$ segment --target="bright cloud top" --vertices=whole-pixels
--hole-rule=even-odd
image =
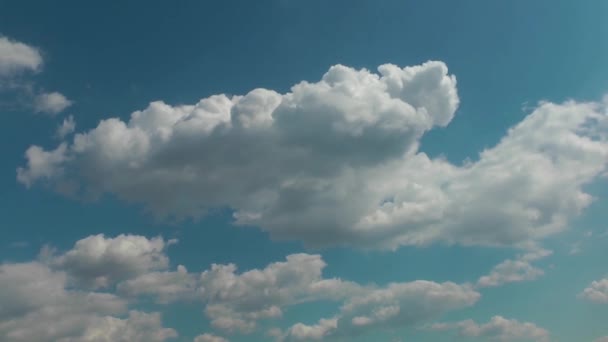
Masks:
[[[607,118],[603,104],[569,102],[561,104],[543,103],[505,135],[497,145],[481,152],[477,161],[455,165],[441,158],[432,159],[418,150],[420,138],[432,128],[446,126],[452,119],[459,103],[455,80],[442,62],[428,62],[421,65],[403,68],[388,64],[379,66],[378,73],[338,65],[333,67],[316,83],[300,82],[285,94],[258,88],[243,96],[214,95],[193,105],[173,106],[154,101],[144,110],[134,112],[128,121],[113,118],[101,121],[97,127],[87,132],[76,134],[72,142],[64,142],[52,151],[34,145],[26,151],[27,165],[17,170],[17,179],[28,187],[40,182],[63,192],[113,194],[126,201],[142,203],[157,216],[199,217],[212,208],[227,207],[234,209],[235,224],[257,226],[279,239],[297,239],[309,246],[348,245],[370,248],[393,249],[403,245],[423,245],[438,242],[471,245],[529,246],[532,242],[565,229],[569,220],[580,213],[593,200],[582,188],[605,171],[608,153]]]

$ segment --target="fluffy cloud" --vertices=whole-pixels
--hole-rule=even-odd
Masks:
[[[297,341],[298,340],[321,340],[328,335],[337,329],[338,325],[338,318],[333,318],[331,319],[320,319],[318,323],[314,325],[307,325],[300,323],[295,324],[289,328],[286,335],[286,339]],[[284,338],[279,337],[279,340]]]
[[[168,259],[164,252],[168,244],[161,237],[149,239],[143,236],[129,235],[122,235],[112,238],[106,238],[103,234],[86,237],[76,242],[74,248],[62,254],[49,256],[47,261],[54,267],[65,271],[73,281],[82,286],[93,288],[109,287],[119,281],[133,278],[151,271],[166,269],[168,265]]]
[[[495,316],[487,323],[483,324],[479,324],[471,320],[467,320],[456,323],[440,323],[432,325],[431,328],[435,330],[457,330],[460,336],[478,338],[485,340],[502,341],[533,341],[542,342],[549,341],[549,331],[539,327],[532,323],[522,322],[512,319],[507,319],[500,316]]]
[[[299,254],[288,255],[286,261],[273,263],[260,270],[256,269],[237,274],[235,265],[212,265],[211,269],[202,273],[200,277],[201,294],[207,303],[205,312],[214,327],[229,332],[251,332],[256,327],[255,322],[262,319],[281,317],[283,307],[313,300],[341,300],[347,297],[364,292],[364,288],[354,283],[335,279],[322,279],[322,270],[326,265],[319,255]]]
[[[113,317],[96,317],[92,324],[88,326],[82,337],[65,339],[65,342],[162,342],[174,338],[178,336],[175,330],[162,327],[161,318],[160,313],[147,313],[136,311],[130,311],[127,319],[121,319]]]
[[[606,337],[601,337],[593,341],[596,342],[608,342],[608,336],[604,336]]]
[[[214,335],[207,333],[195,337],[194,342],[228,342],[228,340],[222,337]]]
[[[345,301],[339,313],[333,318],[320,320],[316,325],[307,325],[298,323],[289,328],[286,333],[278,340],[323,340],[330,337],[344,337],[363,334],[376,329],[413,326],[438,317],[449,311],[471,306],[479,299],[480,295],[468,285],[460,285],[449,282],[443,283],[437,283],[429,281],[415,281],[406,283],[393,283],[383,288],[371,289],[365,293],[352,297]]]
[[[608,278],[602,279],[597,281],[593,281],[590,286],[584,289],[582,293],[579,294],[579,297],[596,303],[608,303]]]
[[[72,115],[70,115],[70,116],[64,119],[62,123],[58,126],[56,131],[56,135],[59,139],[63,139],[68,135],[74,132],[76,127],[76,124]]]
[[[144,296],[150,296],[158,302],[164,304],[182,300],[195,299],[200,285],[196,276],[189,273],[183,265],[179,265],[176,271],[163,271],[146,273],[128,280],[119,283],[117,287],[118,292],[129,297]]]
[[[215,207],[229,207],[235,210],[235,224],[258,226],[278,239],[299,239],[309,246],[342,245],[392,249],[404,245],[421,245],[437,242],[484,245],[521,246],[564,229],[569,219],[579,214],[593,199],[581,189],[605,171],[608,151],[605,109],[602,104],[568,102],[563,104],[543,103],[520,123],[510,129],[497,145],[481,152],[477,161],[456,165],[441,158],[432,159],[418,150],[420,138],[433,127],[446,126],[452,119],[459,103],[455,80],[442,62],[429,62],[418,66],[402,68],[389,64],[380,66],[377,73],[339,65],[331,67],[318,83],[301,82],[284,94],[258,88],[243,96],[217,95],[202,99],[195,105],[172,106],[154,101],[145,110],[133,112],[128,122],[115,118],[102,120],[96,128],[76,135],[71,143],[50,152],[31,146],[26,154],[27,166],[18,169],[18,180],[29,186],[37,182],[60,187],[68,180],[77,182],[84,193],[112,193],[125,201],[142,203],[158,216],[197,217]],[[57,157],[40,159],[41,152]]]
[[[41,113],[45,113],[53,115],[57,114],[61,112],[71,105],[72,105],[72,101],[68,100],[65,96],[60,93],[56,92],[52,92],[50,93],[42,93],[36,96],[34,103],[34,111]]]
[[[20,42],[14,41],[0,35],[0,77],[5,76],[9,76],[19,72],[28,70],[31,71],[36,71],[42,66],[42,57],[39,51],[35,48]]]
[[[0,265],[0,317],[0,340],[8,342],[27,342],[48,341],[73,342],[134,341],[161,341],[175,336],[175,332],[161,327],[159,315],[136,312],[131,312],[125,320],[114,316],[122,316],[127,311],[127,302],[112,294],[77,290],[69,286],[65,272],[51,270],[48,266],[38,262],[7,264]],[[122,339],[117,336],[126,336],[128,339]]]
[[[113,294],[78,290],[69,285],[67,273],[60,271],[54,271],[46,265],[38,262],[7,264],[0,265],[0,320],[0,340],[8,342],[30,342],[47,341],[70,342],[108,342],[112,341],[137,342],[160,342],[178,336],[174,330],[162,327],[159,313],[146,313],[132,310],[126,318],[120,318],[127,311],[127,302]]]
[[[492,287],[502,285],[506,283],[528,281],[536,279],[544,274],[544,271],[532,265],[531,262],[548,256],[553,252],[546,250],[539,250],[519,256],[516,260],[507,260],[495,266],[490,274],[480,277],[477,283],[477,287]]]

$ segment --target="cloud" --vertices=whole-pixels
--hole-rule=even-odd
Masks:
[[[149,239],[142,236],[122,234],[113,238],[107,238],[102,234],[87,237],[76,242],[74,248],[62,254],[49,256],[47,262],[56,268],[63,270],[69,275],[70,279],[80,286],[91,288],[102,288],[111,286],[120,281],[134,278],[152,271],[166,269],[168,265],[168,258],[164,253],[167,243],[160,237]]]
[[[381,329],[400,328],[417,325],[445,314],[446,312],[471,306],[480,298],[480,294],[475,291],[468,285],[461,285],[449,282],[441,283],[420,280],[406,283],[393,283],[381,288],[372,289],[365,293],[351,297],[345,301],[339,312],[335,317],[328,319],[321,319],[316,325],[308,325],[301,323],[293,324],[279,340],[295,341],[300,340],[324,340],[328,338],[336,338],[362,335],[374,330]]]
[[[520,256],[514,260],[507,260],[495,266],[490,273],[479,278],[477,285],[479,287],[493,287],[502,285],[506,283],[528,281],[534,280],[544,275],[544,271],[536,267],[532,266],[531,262],[548,256],[552,254],[550,250],[541,250],[530,252]]]
[[[134,276],[142,272],[149,272],[158,266],[166,268],[164,256],[157,256],[162,247],[162,240],[126,235],[106,239],[101,234],[78,241],[73,249],[63,254],[55,255],[46,247],[41,252],[39,261],[0,264],[0,340],[8,342],[28,342],[47,341],[70,342],[104,342],[108,341],[159,342],[178,336],[174,330],[162,326],[160,313],[129,310],[130,302],[114,293],[91,291],[91,289],[122,278],[129,273]]]
[[[608,336],[604,336],[606,337],[601,337],[593,341],[596,342],[608,342]]]
[[[340,304],[340,309],[332,318],[322,319],[315,325],[297,323],[285,331],[273,329],[271,336],[285,340],[319,339],[365,334],[370,330],[417,325],[440,316],[444,313],[473,305],[481,296],[470,284],[440,283],[420,280],[379,286],[375,284],[360,284],[338,278],[325,278],[322,273],[326,265],[320,255],[300,253],[288,255],[284,261],[270,263],[266,267],[239,272],[234,264],[214,264],[204,272],[189,272],[183,265],[171,272],[164,248],[175,241],[132,235],[105,236],[100,234],[89,236],[78,241],[67,252],[59,252],[48,247],[43,248],[36,262],[0,265],[0,341],[34,341],[49,339],[63,342],[102,341],[162,341],[178,336],[174,330],[163,327],[159,313],[134,310],[143,298],[148,305],[150,299],[158,304],[170,304],[178,301],[198,303],[213,328],[228,333],[251,334],[257,330],[261,321],[278,321],[287,308],[301,304],[322,302]]]
[[[64,119],[62,123],[57,128],[56,133],[57,139],[58,137],[61,141],[62,140],[68,135],[74,132],[76,127],[76,124],[72,115],[70,115],[70,116]]]
[[[405,245],[424,245],[437,242],[492,246],[522,246],[565,229],[569,220],[589,205],[593,198],[582,189],[605,171],[608,149],[606,138],[607,117],[602,104],[569,102],[561,104],[542,103],[521,122],[510,129],[497,145],[481,152],[477,161],[457,165],[440,158],[433,159],[418,150],[421,137],[432,128],[449,125],[459,104],[455,80],[442,62],[429,62],[418,66],[402,68],[388,64],[379,66],[378,73],[338,65],[331,67],[319,82],[300,82],[284,95],[268,89],[256,89],[243,96],[213,95],[193,105],[171,106],[159,101],[153,102],[144,110],[134,112],[128,121],[112,118],[103,120],[92,130],[76,134],[72,142],[51,152],[32,146],[26,154],[27,166],[18,169],[18,180],[28,186],[38,182],[59,187],[66,181],[78,182],[83,193],[111,193],[125,201],[141,203],[157,216],[199,217],[212,208],[229,207],[234,209],[235,224],[258,226],[276,239],[301,240],[308,246],[348,245],[366,248],[392,249]],[[46,152],[58,157],[53,160],[36,160],[37,155],[29,151]]]
[[[11,76],[23,71],[37,71],[41,67],[43,60],[41,55],[38,49],[23,43],[11,40],[6,37],[0,36],[0,77]]]
[[[119,293],[128,297],[149,296],[155,299],[159,303],[164,304],[177,301],[196,299],[199,286],[199,282],[195,275],[189,273],[183,265],[179,265],[176,271],[169,271],[153,272],[142,274],[134,278],[119,283],[117,289]]]
[[[31,146],[26,152],[26,158],[28,162],[27,168],[19,168],[17,174],[18,181],[29,187],[35,182],[44,179],[52,180],[57,177],[62,173],[63,169],[62,165],[67,157],[66,154],[67,146],[66,144],[62,144],[53,151],[46,151],[37,146]]]
[[[223,331],[248,333],[254,330],[258,320],[281,317],[283,307],[311,301],[322,300],[340,301],[350,296],[364,292],[363,286],[335,278],[329,279],[323,279],[322,270],[326,265],[319,255],[301,254],[293,254],[286,257],[286,262],[274,262],[263,269],[253,269],[240,274],[236,273],[237,268],[234,264],[222,265],[212,265],[211,269],[203,272],[200,276],[200,284],[202,296],[207,303],[205,312],[214,327]]]
[[[148,313],[136,311],[130,311],[129,316],[125,319],[121,319],[113,317],[96,317],[94,323],[88,326],[82,337],[65,339],[65,342],[162,342],[179,336],[176,331],[170,328],[163,328],[160,313]]]
[[[307,325],[300,323],[295,324],[289,328],[286,335],[288,339],[295,340],[321,340],[325,337],[337,329],[338,325],[338,318],[333,318],[331,319],[320,319],[318,323],[314,325]]]
[[[73,102],[69,100],[63,95],[57,92],[53,92],[49,93],[42,93],[37,95],[34,100],[34,110],[39,113],[46,113],[51,115],[55,115],[63,111],[68,107],[72,105]]]
[[[465,337],[477,338],[485,340],[500,341],[529,341],[531,340],[539,342],[549,341],[549,331],[539,327],[532,323],[522,322],[512,319],[507,319],[500,316],[495,316],[487,323],[483,324],[479,324],[471,320],[467,320],[455,323],[438,323],[431,326],[432,330],[457,330],[459,335]]]
[[[228,342],[228,340],[222,337],[214,335],[207,333],[195,337],[194,342]]]
[[[113,294],[83,291],[73,288],[68,284],[66,272],[52,270],[48,266],[38,262],[7,264],[0,265],[0,304],[0,340],[8,342],[26,342],[49,341],[71,342],[134,341],[162,341],[175,335],[174,331],[160,327],[160,315],[135,312],[131,312],[125,320],[114,316],[122,316],[127,308],[127,302]],[[126,335],[127,339],[122,339],[118,337]]]
[[[592,302],[606,304],[608,303],[608,278],[602,279],[597,281],[593,281],[590,286],[584,289],[579,295],[579,297]]]

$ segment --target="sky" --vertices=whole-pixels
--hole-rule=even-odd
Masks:
[[[608,225],[608,44],[608,2],[599,0],[475,1],[319,0],[203,1],[0,1],[0,241],[0,340],[10,342],[192,341],[197,342],[254,341],[608,341]]]

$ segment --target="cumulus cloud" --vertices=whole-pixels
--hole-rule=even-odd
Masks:
[[[74,247],[65,252],[60,252],[44,247],[37,262],[0,265],[0,341],[34,341],[49,339],[63,342],[120,341],[162,341],[178,336],[175,331],[162,326],[160,314],[143,312],[132,309],[140,298],[151,299],[159,304],[169,304],[178,301],[198,303],[213,328],[228,333],[250,334],[257,330],[260,321],[275,321],[281,318],[285,309],[304,303],[323,302],[339,304],[341,309],[330,319],[322,319],[315,325],[299,323],[284,331],[273,329],[271,335],[280,340],[302,340],[352,336],[366,333],[371,330],[416,325],[438,317],[449,311],[473,305],[481,296],[470,284],[440,283],[420,280],[379,286],[375,284],[361,284],[336,278],[325,278],[322,273],[326,265],[320,255],[303,253],[288,255],[284,261],[270,263],[266,267],[239,272],[234,264],[214,264],[204,272],[190,272],[181,264],[174,272],[170,270],[165,248],[169,243],[162,239],[131,235],[111,237],[92,235],[76,242]],[[199,340],[210,339],[212,335],[201,335]]]
[[[528,322],[522,322],[513,319],[509,319],[499,316],[495,316],[487,323],[483,324],[479,324],[471,320],[467,320],[455,323],[438,323],[431,326],[431,329],[438,330],[457,330],[459,335],[465,337],[477,338],[485,340],[500,341],[531,341],[544,342],[549,341],[550,335],[548,331],[533,324]]]
[[[130,311],[128,317],[124,319],[109,316],[103,317],[96,317],[92,323],[87,328],[82,337],[64,339],[65,342],[162,342],[174,338],[178,336],[175,330],[170,328],[163,328],[162,326],[160,313],[148,313],[136,311]]]
[[[211,334],[207,333],[195,337],[194,342],[226,342],[230,341],[225,338]]]
[[[502,285],[506,283],[528,281],[534,280],[545,274],[543,270],[532,265],[531,262],[548,256],[552,254],[552,252],[547,250],[539,250],[537,251],[533,251],[520,256],[514,260],[509,259],[495,266],[490,273],[479,278],[477,285],[479,287],[493,287]]]
[[[377,329],[401,328],[416,325],[438,317],[449,311],[471,306],[479,299],[480,295],[470,285],[461,285],[449,282],[441,283],[420,280],[406,283],[393,283],[381,288],[372,289],[363,294],[352,297],[345,301],[337,315],[329,319],[321,319],[316,325],[309,325],[298,323],[290,327],[287,331],[279,340],[323,340],[329,338],[347,337],[361,335]]]
[[[29,186],[37,182],[59,186],[68,179],[77,182],[84,193],[111,193],[126,201],[141,203],[158,216],[199,217],[212,208],[227,207],[234,209],[235,224],[257,226],[279,239],[297,239],[309,246],[352,245],[367,248],[393,249],[403,245],[423,245],[436,242],[497,246],[521,246],[565,229],[568,221],[591,203],[592,199],[582,188],[605,172],[608,150],[605,107],[597,103],[542,103],[520,123],[510,129],[497,145],[481,152],[477,161],[457,165],[440,158],[433,159],[418,150],[420,139],[431,128],[447,126],[452,119],[459,103],[455,79],[442,62],[428,62],[422,65],[402,68],[388,64],[379,66],[378,73],[336,65],[317,82],[300,82],[284,94],[265,89],[256,89],[243,96],[213,95],[193,105],[172,106],[159,101],[133,113],[127,122],[117,118],[104,119],[92,130],[76,134],[72,142],[53,151],[32,146],[26,155],[27,165],[18,169],[18,180]],[[31,150],[56,155],[55,160],[39,160]],[[40,170],[59,170],[63,172],[44,172]]]
[[[581,298],[592,302],[605,304],[608,303],[608,278],[594,281],[578,295]]]
[[[68,107],[72,105],[72,101],[68,100],[63,94],[56,92],[52,92],[48,93],[42,93],[37,95],[34,100],[34,110],[39,113],[47,113],[45,114],[55,115],[63,111]]]
[[[149,314],[133,311],[126,319],[119,318],[127,311],[127,302],[113,294],[78,290],[69,285],[65,272],[53,270],[46,265],[39,262],[7,264],[0,265],[0,319],[0,340],[8,342],[27,342],[48,341],[73,342],[138,341],[163,341],[176,335],[173,330],[162,328],[159,314]]]
[[[6,37],[0,36],[0,77],[5,76],[10,76],[23,71],[37,71],[41,67],[43,60],[41,55],[38,49],[23,43],[12,40]]]
[[[168,258],[164,252],[168,244],[160,237],[149,239],[143,236],[131,235],[121,235],[111,238],[100,234],[87,237],[76,242],[72,249],[62,254],[47,256],[47,262],[56,268],[63,270],[69,275],[71,280],[81,286],[93,288],[101,288],[111,286],[121,280],[127,280],[152,271],[166,269],[168,265]]]
[[[163,304],[178,301],[196,299],[199,287],[199,283],[196,276],[189,273],[183,265],[179,265],[176,271],[169,271],[149,272],[119,283],[117,289],[120,294],[130,297],[147,296],[154,298],[156,302]]]
[[[201,294],[207,303],[205,313],[211,319],[211,323],[215,328],[229,332],[240,332],[245,333],[254,331],[257,320],[281,317],[283,307],[313,300],[329,300],[338,301],[365,291],[363,287],[357,284],[335,278],[323,279],[322,271],[326,264],[319,255],[301,254],[288,255],[285,262],[275,262],[262,269],[253,269],[240,274],[235,273],[237,269],[235,264],[221,265],[212,265],[211,269],[203,272],[200,277]]]
[[[58,126],[56,130],[56,137],[62,140],[67,136],[75,131],[76,125],[76,124],[72,115],[70,115],[70,116],[64,119],[62,123]]]

